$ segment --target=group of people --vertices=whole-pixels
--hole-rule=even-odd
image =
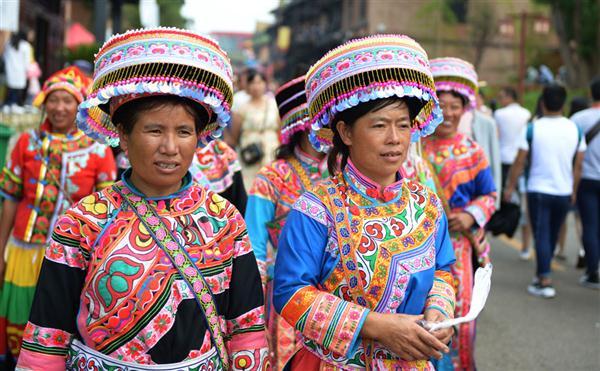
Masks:
[[[130,31],[107,40],[96,56],[93,82],[73,67],[57,72],[46,81],[39,99],[46,117],[38,129],[22,134],[0,177],[0,193],[4,199],[0,223],[0,252],[7,256],[0,306],[0,323],[6,330],[2,353],[17,360],[18,370],[109,369],[147,370],[238,369],[351,369],[474,370],[475,321],[430,332],[427,324],[465,315],[470,309],[474,270],[491,262],[485,227],[497,205],[496,181],[485,150],[471,135],[459,132],[460,118],[477,107],[478,76],[472,65],[460,58],[429,59],[419,43],[404,35],[378,35],[352,40],[325,54],[305,74],[282,85],[275,93],[276,116],[263,92],[264,77],[257,75],[248,80],[255,90],[242,110],[233,110],[232,68],[225,52],[211,39],[187,30],[157,28]],[[246,195],[236,153],[220,137],[236,141],[263,164]],[[265,148],[255,143],[280,120],[279,147]],[[116,164],[110,146],[121,148]],[[255,135],[245,137],[246,124]]]
[[[552,298],[557,294],[551,279],[551,263],[554,256],[563,257],[567,213],[575,206],[581,216],[576,218],[582,229],[581,241],[585,252],[586,271],[579,282],[584,286],[599,290],[598,261],[600,249],[598,232],[600,227],[597,211],[599,194],[597,185],[600,168],[598,157],[600,142],[595,138],[600,128],[600,79],[596,78],[591,82],[590,88],[593,101],[592,106],[572,114],[570,119],[563,114],[567,96],[566,88],[553,83],[543,88],[538,102],[539,110],[532,119],[530,112],[518,104],[516,92],[510,88],[504,88],[500,95],[504,107],[497,110],[494,115],[498,128],[502,162],[503,200],[505,204],[521,204],[523,245],[521,255],[522,259],[530,259],[529,232],[533,233],[536,261],[536,273],[532,283],[528,287],[528,293],[545,298]],[[522,201],[521,193],[526,194]]]

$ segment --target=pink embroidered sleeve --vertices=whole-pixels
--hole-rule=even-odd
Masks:
[[[358,340],[360,330],[369,311],[365,307],[345,301],[331,294],[319,290],[311,286],[306,286],[297,291],[283,308],[281,315],[307,338],[315,341],[319,344],[337,354],[347,356],[353,351]]]
[[[28,133],[24,133],[19,138],[4,168],[0,169],[0,198],[7,198],[16,202],[22,198],[23,194],[24,159],[24,155],[29,142],[30,135]]]
[[[479,228],[483,228],[487,223],[496,209],[495,202],[496,204],[496,191],[486,195],[480,196],[472,200],[465,209],[475,220]]]
[[[434,282],[426,300],[425,310],[433,309],[437,310],[443,314],[448,318],[454,318],[455,301],[454,278],[450,272],[441,270],[436,270],[434,274]]]

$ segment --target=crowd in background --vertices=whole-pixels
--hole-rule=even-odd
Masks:
[[[375,99],[340,108],[335,117],[321,118],[322,126],[312,125],[287,122],[291,104],[306,105],[305,80],[288,82],[277,88],[258,70],[237,71],[237,89],[232,93],[231,124],[219,139],[197,149],[192,133],[203,119],[212,131],[219,131],[218,116],[230,106],[213,106],[194,96],[205,111],[181,103],[180,89],[144,105],[135,92],[101,107],[115,124],[110,134],[98,124],[88,131],[74,125],[76,115],[85,108],[89,123],[105,123],[86,99],[91,78],[74,66],[55,72],[39,87],[40,72],[24,34],[14,34],[3,53],[8,89],[2,112],[19,115],[30,102],[45,111],[41,126],[20,135],[0,177],[0,195],[3,199],[0,227],[0,273],[3,284],[0,299],[1,350],[8,365],[24,349],[23,364],[40,365],[34,358],[41,348],[62,354],[67,333],[81,331],[67,326],[68,319],[43,312],[55,292],[45,284],[35,295],[41,268],[44,278],[60,280],[65,290],[82,290],[85,281],[80,274],[90,254],[75,246],[89,243],[89,234],[104,242],[105,223],[93,224],[94,218],[137,217],[126,209],[133,206],[138,218],[143,219],[151,206],[162,212],[178,203],[194,203],[176,191],[200,185],[223,197],[236,207],[207,196],[211,217],[200,219],[205,227],[182,233],[192,243],[208,230],[231,232],[232,264],[248,281],[223,284],[218,308],[237,303],[244,311],[229,308],[225,315],[230,336],[248,340],[248,349],[228,338],[224,342],[236,352],[255,352],[253,361],[264,362],[266,345],[247,335],[264,331],[264,323],[251,316],[261,317],[259,300],[250,299],[239,291],[242,286],[255,297],[264,293],[268,332],[274,359],[290,360],[298,346],[297,330],[312,340],[313,351],[294,358],[292,368],[317,367],[312,353],[335,364],[356,361],[368,351],[389,357],[395,345],[368,330],[382,329],[389,319],[379,318],[376,327],[353,302],[352,288],[332,288],[336,281],[318,281],[326,274],[344,269],[310,246],[322,246],[326,250],[346,239],[339,225],[358,217],[373,222],[372,234],[382,233],[379,212],[400,213],[387,204],[401,200],[403,185],[396,185],[398,173],[428,187],[410,190],[415,198],[424,197],[428,212],[436,215],[434,237],[438,260],[429,277],[422,276],[408,291],[418,297],[429,279],[438,291],[422,298],[421,307],[435,308],[436,316],[425,313],[425,319],[432,322],[467,313],[474,270],[490,261],[488,234],[513,236],[520,228],[521,259],[528,260],[535,251],[536,269],[526,291],[535,296],[549,299],[557,295],[552,279],[551,261],[564,258],[567,214],[574,211],[581,252],[577,267],[586,269],[579,282],[587,288],[600,289],[598,262],[600,255],[600,104],[600,77],[590,82],[590,99],[575,97],[568,102],[566,88],[553,82],[541,87],[536,113],[525,109],[514,87],[502,86],[489,108],[473,71],[471,92],[456,89],[453,81],[441,86],[444,75],[435,75],[435,64],[469,63],[452,58],[431,60],[440,108],[437,128],[410,146],[407,162],[387,174],[382,159],[369,160],[381,141],[394,139],[357,135],[356,129],[375,112],[404,122],[396,135],[400,148],[410,136],[409,127],[427,103],[415,103],[424,93],[405,99]],[[191,174],[166,186],[145,159],[151,157],[156,135],[150,113],[155,112],[159,121],[176,118],[190,123],[191,128],[178,128],[175,135],[186,138],[190,162],[181,174]],[[457,339],[446,348],[451,332],[431,336],[428,347],[397,351],[404,360],[437,359],[434,366],[442,371],[462,364],[465,369],[474,369],[475,324],[460,326]],[[351,348],[346,331],[335,346],[326,336],[312,335],[319,321],[339,321],[328,316],[328,310],[350,316],[347,323],[364,327],[361,352]],[[109,275],[94,284],[106,286],[92,300],[110,301],[129,288],[111,266]],[[133,232],[131,238],[142,247],[161,233],[152,222]],[[186,341],[182,327],[168,346],[180,346],[194,354],[196,345]],[[166,188],[175,195],[165,203],[157,196],[140,205],[150,191]],[[128,359],[143,360],[142,356],[115,344],[113,351]],[[166,175],[181,165],[168,162],[157,165]],[[152,359],[177,360],[180,354],[165,351]],[[369,240],[360,240],[361,252],[369,262]],[[216,280],[233,280],[228,264]],[[40,341],[32,331],[47,331],[52,340]],[[128,138],[120,147],[108,148],[115,137]],[[258,268],[245,266],[253,248]],[[337,202],[349,209],[348,215],[335,214]],[[213,359],[225,357],[216,339]],[[70,308],[69,315],[85,322],[84,314]],[[342,351],[350,360],[340,361],[330,351]],[[197,217],[174,212],[182,223]],[[353,183],[358,191],[336,186],[344,182]],[[111,187],[114,182],[134,192],[130,201],[127,190]],[[106,207],[116,199],[131,206]],[[315,301],[300,304],[299,292]],[[134,262],[122,271],[135,276]],[[237,230],[244,215],[249,229]],[[216,242],[210,258],[222,253]],[[82,342],[91,339],[99,333],[81,335]],[[342,198],[325,198],[340,190]],[[136,135],[145,135],[146,142],[136,142]],[[193,287],[176,295],[192,295]],[[115,229],[108,232],[111,238],[122,232]],[[140,122],[150,127],[140,134]],[[75,289],[68,284],[69,279],[78,282]],[[243,362],[237,354],[229,362]],[[339,333],[334,325],[324,331]],[[188,307],[190,316],[200,315]],[[339,260],[350,267],[352,261]],[[395,159],[395,152],[384,155]]]

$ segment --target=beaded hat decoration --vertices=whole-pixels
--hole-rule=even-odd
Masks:
[[[102,143],[117,147],[119,141],[117,129],[111,119],[118,108],[130,101],[151,96],[173,95],[188,99],[196,103],[208,113],[209,122],[200,134],[200,143],[206,143],[212,138],[220,137],[223,128],[231,121],[230,109],[233,99],[232,68],[226,53],[219,46],[216,41],[188,30],[160,27],[158,28],[134,30],[111,37],[100,49],[95,58],[94,67],[94,80],[88,98],[80,104],[77,119],[78,126],[88,135]]]
[[[476,96],[478,88],[478,76],[472,64],[459,58],[446,57],[433,59],[430,62],[432,73],[434,77],[436,90],[439,93],[445,91],[453,91],[464,96],[467,100],[468,104],[468,109],[474,109],[476,106]]]
[[[92,80],[83,73],[78,67],[70,66],[54,73],[45,81],[40,92],[36,96],[33,101],[34,106],[39,107],[44,104],[48,96],[53,92],[59,90],[64,90],[71,94],[76,99],[78,103],[81,103],[85,98]]]
[[[276,91],[275,96],[282,124],[281,129],[280,140],[282,144],[288,144],[292,136],[297,132],[306,130],[310,128],[310,122],[308,114],[308,106],[306,101],[305,86],[305,75],[294,79],[284,84]]]
[[[429,66],[427,54],[417,42],[405,35],[375,35],[369,37],[352,40],[329,52],[310,68],[306,80],[307,99],[311,118],[311,142],[318,151],[326,151],[331,145],[331,139],[319,136],[319,130],[330,125],[337,113],[346,110],[364,102],[391,97],[409,98],[416,108],[412,131],[412,140],[416,141],[419,137],[431,134],[443,119],[435,91],[433,79]]]

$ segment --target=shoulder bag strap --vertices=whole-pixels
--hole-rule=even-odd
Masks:
[[[594,138],[595,138],[598,133],[600,133],[600,118],[594,125],[587,133],[585,136],[586,144],[588,144],[589,145]]]
[[[121,190],[116,185],[112,187],[127,203],[138,217],[160,248],[165,252],[192,292],[199,306],[205,317],[212,340],[216,347],[223,366],[226,370],[228,363],[228,358],[223,335],[220,328],[217,308],[209,284],[207,283],[198,267],[193,263],[188,253],[171,231],[164,223],[162,219],[150,204],[141,196],[139,201],[131,198],[129,190]]]

